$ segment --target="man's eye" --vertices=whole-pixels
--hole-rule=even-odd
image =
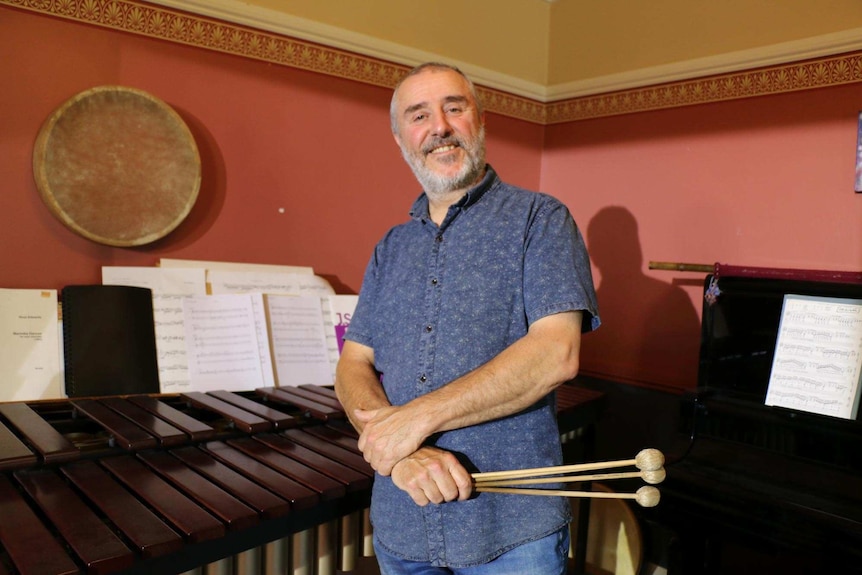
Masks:
[[[412,117],[412,121],[414,122],[418,122],[423,120],[428,116],[425,114],[417,114]]]
[[[463,111],[461,107],[457,106],[453,106],[446,109],[447,113],[455,114],[460,113]]]

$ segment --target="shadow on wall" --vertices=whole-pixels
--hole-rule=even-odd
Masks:
[[[201,184],[195,204],[184,221],[172,232],[156,243],[140,248],[140,251],[167,250],[173,252],[190,246],[201,239],[212,228],[222,211],[227,195],[226,183],[227,179],[227,171],[220,147],[214,136],[199,118],[182,108],[172,105],[186,123],[193,136],[199,152],[201,164]]]
[[[592,376],[662,388],[689,389],[696,387],[700,334],[700,321],[689,296],[681,287],[646,276],[643,272],[643,261],[636,218],[626,208],[611,205],[599,211],[589,224],[587,235],[590,257],[600,274],[597,294],[602,325],[596,332],[587,334],[583,340],[581,354],[581,372]]]

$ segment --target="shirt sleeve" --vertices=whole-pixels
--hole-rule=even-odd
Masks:
[[[600,324],[598,308],[589,259],[584,240],[574,220],[565,205],[545,195],[545,200],[537,210],[529,228],[525,248],[524,289],[525,310],[529,324],[545,316],[566,311],[582,311],[584,315],[582,330],[586,332],[596,329]]]
[[[351,341],[373,348],[374,344],[372,333],[373,329],[371,324],[377,295],[377,283],[376,279],[377,265],[377,248],[367,264],[357,303],[343,339]]]

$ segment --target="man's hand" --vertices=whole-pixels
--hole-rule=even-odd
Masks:
[[[365,458],[378,473],[385,476],[390,475],[395,464],[418,449],[427,436],[422,429],[420,420],[409,414],[409,410],[402,407],[388,406],[373,410],[354,410],[354,418],[363,424],[362,431],[359,438],[358,445]]]
[[[470,497],[472,490],[472,479],[469,473],[452,453],[433,447],[425,446],[398,462],[392,469],[392,479],[395,485],[408,493],[417,505],[424,506],[430,503],[439,503],[457,500],[462,501]]]

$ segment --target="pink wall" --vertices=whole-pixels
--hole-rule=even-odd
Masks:
[[[389,90],[349,81],[0,7],[0,242],[0,287],[59,288],[66,284],[99,282],[101,265],[152,265],[161,257],[310,265],[343,292],[357,292],[370,250],[385,229],[403,220],[418,189],[387,131]],[[862,244],[859,226],[862,196],[853,193],[858,85],[542,127],[489,113],[489,159],[508,182],[548,192],[567,202],[588,240],[605,326],[584,340],[582,372],[637,384],[676,389],[695,385],[702,274],[649,271],[650,260],[849,270],[862,270]],[[108,248],[77,236],[56,220],[39,198],[31,168],[33,141],[43,121],[65,100],[90,87],[114,84],[140,88],[171,104],[189,124],[202,154],[203,180],[200,196],[188,219],[174,232],[156,243],[136,248]]]
[[[330,280],[340,292],[357,292],[372,246],[389,227],[403,220],[419,189],[402,160],[389,131],[388,110],[390,90],[349,81],[0,7],[0,138],[0,287],[61,287],[66,284],[99,282],[101,265],[152,265],[161,257],[307,265]],[[188,218],[172,233],[157,242],[137,248],[117,248],[100,245],[76,235],[55,219],[41,200],[32,175],[32,149],[41,124],[61,104],[79,92],[100,85],[122,85],[142,89],[172,105],[190,126],[201,153],[203,177],[199,198]],[[488,117],[489,158],[512,181],[534,189],[539,184],[542,127],[494,115]]]
[[[583,371],[637,383],[685,388],[695,385],[702,274],[647,270],[649,261],[658,261],[832,270],[862,270],[862,195],[853,192],[857,118],[862,104],[859,86],[847,86],[609,118],[547,127],[543,157],[542,188],[567,202],[587,235],[605,324],[600,330],[584,339]]]

